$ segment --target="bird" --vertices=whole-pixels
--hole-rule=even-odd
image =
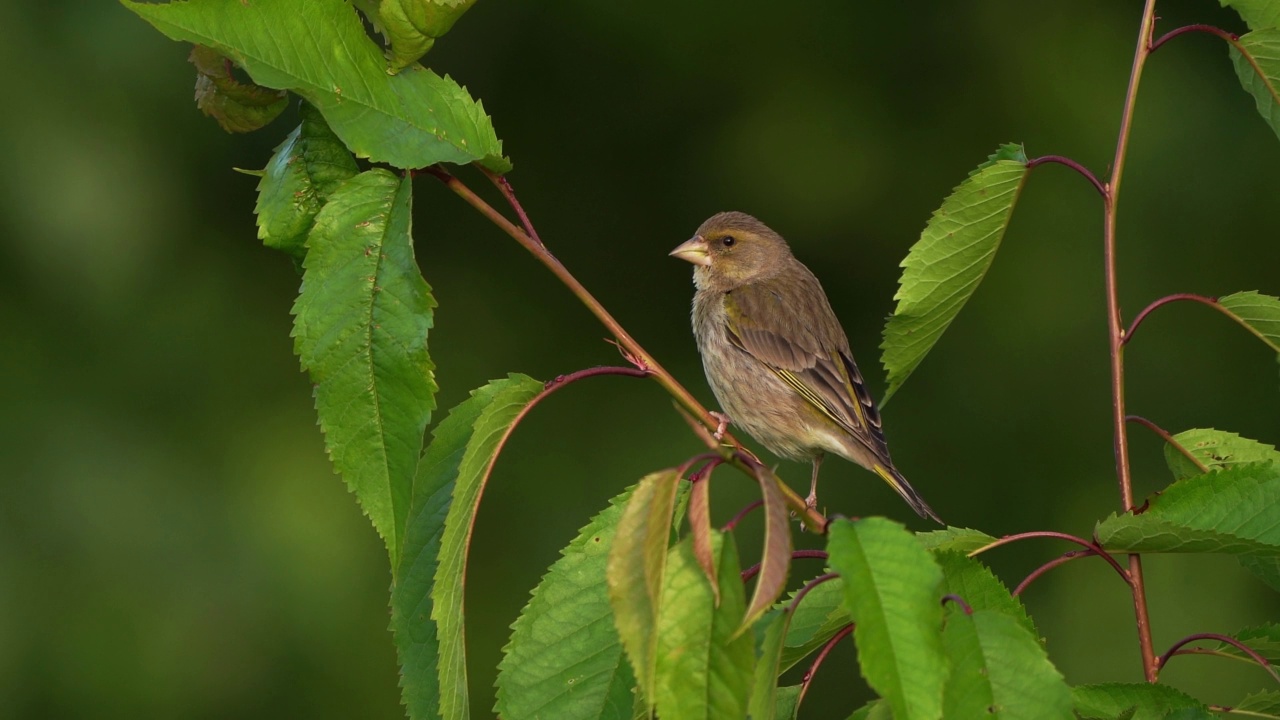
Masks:
[[[668,254],[694,264],[693,331],[709,385],[721,407],[719,434],[729,422],[741,428],[780,458],[811,461],[812,471],[807,507],[816,509],[818,472],[826,453],[833,453],[870,470],[887,482],[922,517],[943,522],[894,466],[884,436],[880,413],[852,356],[849,342],[817,277],[794,256],[783,237],[750,214],[724,211],[704,221],[693,236]]]

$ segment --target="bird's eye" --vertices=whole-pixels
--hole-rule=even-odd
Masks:
[[[721,240],[721,244],[725,247],[732,247],[736,243],[736,239],[732,236],[726,235]]]

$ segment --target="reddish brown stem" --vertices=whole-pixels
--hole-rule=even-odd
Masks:
[[[1091,549],[1069,551],[1061,556],[1050,561],[1044,564],[1028,575],[1014,590],[1012,595],[1017,597],[1034,581],[1049,571],[1068,562],[1077,558],[1097,554]]]
[[[1098,193],[1105,199],[1107,195],[1106,188],[1091,171],[1073,159],[1056,155],[1046,155],[1027,161],[1028,170],[1042,164],[1054,163],[1063,165],[1075,171],[1089,181]]]
[[[1188,636],[1178,641],[1156,661],[1157,675],[1172,657],[1180,653],[1183,647],[1190,643],[1202,640],[1214,640],[1232,645],[1250,657],[1280,684],[1280,675],[1266,658],[1236,639],[1225,635],[1213,633],[1200,633]]]
[[[853,632],[854,627],[852,623],[839,630],[822,648],[815,659],[805,673],[801,682],[799,694],[797,698],[796,707],[797,712],[817,671],[833,647]]]
[[[941,601],[944,606],[948,602],[954,603],[960,606],[966,615],[972,615],[973,611],[972,607],[962,598],[958,595],[954,594],[947,594],[942,597]]]
[[[507,178],[480,167],[481,170],[499,190],[518,216],[526,233],[540,246],[545,248],[545,244],[541,240],[524,209],[516,196],[513,188]]]
[[[1204,24],[1194,24],[1175,29],[1166,33],[1149,44],[1148,54],[1153,53],[1171,39],[1187,33],[1197,32],[1215,35],[1234,45],[1239,40],[1238,36],[1216,27]]]
[[[1215,298],[1189,293],[1181,293],[1165,296],[1151,303],[1138,314],[1127,329],[1123,333],[1121,344],[1128,344],[1136,330],[1151,312],[1160,307],[1178,301],[1191,301],[1203,304],[1222,312],[1234,320],[1234,316],[1219,304]]]
[[[727,523],[721,529],[722,532],[728,532],[734,530],[738,524],[749,514],[756,509],[762,507],[764,503],[763,499],[751,502],[743,508]]]
[[[1175,449],[1197,467],[1203,473],[1208,471],[1208,467],[1186,448],[1175,440],[1171,434],[1153,422],[1141,416],[1131,414],[1126,416],[1126,421],[1135,422],[1147,428],[1160,437],[1169,445]]]
[[[968,557],[974,557],[988,550],[1025,539],[1040,538],[1049,538],[1065,540],[1081,546],[1092,553],[1098,555],[1107,561],[1128,584],[1133,585],[1129,573],[1108,553],[1094,541],[1090,541],[1073,535],[1054,531],[1034,531],[1005,536],[969,553]]]
[[[821,559],[825,560],[829,557],[825,551],[813,550],[799,550],[791,552],[791,560],[802,559]],[[756,564],[741,572],[741,578],[745,583],[755,577],[761,571],[761,564]]]

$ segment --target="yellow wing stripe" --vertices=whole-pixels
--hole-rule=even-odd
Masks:
[[[835,414],[824,399],[820,396],[810,387],[790,371],[771,367],[769,368],[812,405],[833,421],[842,426],[847,426],[847,420]]]

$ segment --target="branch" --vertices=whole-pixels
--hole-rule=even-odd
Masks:
[[[1092,553],[1096,554],[1106,560],[1126,582],[1132,586],[1130,575],[1120,564],[1095,541],[1089,541],[1073,535],[1052,531],[1035,531],[1005,536],[969,553],[967,557],[974,557],[988,550],[1025,539],[1040,538],[1051,538],[1069,541],[1081,546]]]
[[[825,551],[813,550],[799,550],[791,552],[791,560],[802,559],[828,559],[828,555]],[[756,564],[741,572],[741,578],[743,582],[747,582],[756,576],[761,571],[761,564]]]
[[[805,673],[801,682],[799,694],[797,698],[796,707],[797,713],[806,694],[813,677],[833,647],[840,641],[852,633],[855,626],[851,623],[837,632],[822,648],[811,665]]]
[[[1197,467],[1203,473],[1208,473],[1208,467],[1186,448],[1175,440],[1172,435],[1153,422],[1141,416],[1135,415],[1127,415],[1125,419],[1130,422],[1135,422],[1146,427],[1159,436],[1169,445],[1173,447]]]
[[[1091,548],[1080,550],[1070,551],[1061,556],[1050,561],[1044,564],[1031,573],[1013,590],[1012,595],[1015,597],[1020,596],[1023,591],[1034,581],[1049,571],[1070,561],[1080,557],[1096,554]]]
[[[1208,33],[1217,36],[1234,45],[1238,42],[1238,36],[1216,27],[1204,24],[1194,24],[1175,29],[1163,35],[1158,39],[1151,42],[1148,48],[1148,54],[1153,53],[1171,39],[1184,34],[1194,32]]]
[[[1159,307],[1178,301],[1194,301],[1216,309],[1235,320],[1234,316],[1219,304],[1215,298],[1189,293],[1180,293],[1166,296],[1154,301],[1140,312],[1135,318],[1127,330],[1123,332],[1121,343],[1123,345],[1128,343],[1137,329],[1149,314]]]
[[[1105,187],[1092,172],[1079,163],[1067,157],[1055,155],[1048,155],[1035,158],[1027,162],[1028,170],[1042,164],[1053,163],[1060,164],[1070,168],[1078,173],[1088,180],[1104,200],[1107,198],[1107,191]]]
[[[1280,684],[1280,676],[1268,660],[1238,640],[1229,636],[1213,633],[1201,633],[1187,636],[1177,642],[1156,661],[1156,668],[1157,674],[1174,655],[1180,654],[1180,650],[1189,643],[1204,640],[1215,640],[1232,645],[1246,654],[1251,658]]]

